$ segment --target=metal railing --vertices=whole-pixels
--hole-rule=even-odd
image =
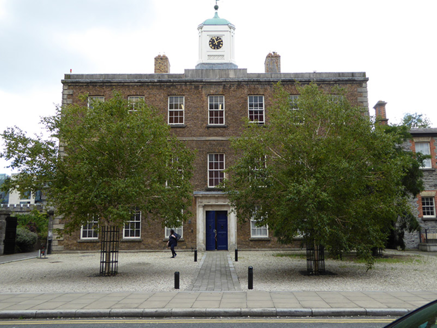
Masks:
[[[437,228],[429,228],[427,229],[422,229],[421,234],[421,242],[424,243],[437,243]]]

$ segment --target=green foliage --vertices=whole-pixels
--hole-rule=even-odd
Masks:
[[[248,124],[241,138],[233,139],[233,147],[242,155],[235,165],[228,169],[229,178],[224,185],[232,204],[236,209],[240,220],[258,219],[259,224],[267,224],[282,243],[291,243],[295,237],[301,234],[316,245],[324,245],[329,252],[338,254],[353,250],[371,266],[373,262],[371,248],[383,247],[387,236],[387,231],[399,214],[410,212],[402,182],[408,165],[395,149],[398,135],[385,133],[383,128],[371,121],[363,112],[362,108],[355,108],[350,105],[343,90],[336,88],[330,91],[337,97],[324,93],[314,84],[299,88],[300,96],[297,101],[298,110],[292,110],[288,94],[279,84],[276,88],[274,105],[268,109],[269,123],[267,127],[255,124]],[[267,166],[259,165],[260,158],[267,156]]]
[[[31,214],[21,214],[17,215],[18,228],[25,228],[32,232],[36,233],[40,239],[46,239],[48,231],[48,222],[49,222],[47,213],[42,213],[37,210],[32,210]]]
[[[26,228],[21,227],[17,227],[16,242],[16,247],[18,252],[28,252],[32,251],[38,237],[36,233],[31,231]]]
[[[418,128],[430,128],[431,126],[431,121],[427,117],[422,114],[415,113],[411,114],[412,113],[408,113],[406,114],[405,114],[402,120],[401,125],[408,127],[409,129]]]
[[[140,210],[145,218],[160,220],[164,226],[179,226],[188,216],[192,189],[190,181],[194,156],[183,143],[172,136],[163,116],[155,109],[142,102],[136,104],[135,111],[131,111],[132,107],[119,93],[114,92],[113,97],[104,102],[95,101],[90,108],[77,104],[57,109],[56,115],[41,119],[50,136],[47,140],[41,137],[29,138],[17,127],[6,130],[2,135],[7,146],[1,156],[12,161],[11,168],[20,170],[18,177],[5,183],[7,189],[16,189],[26,191],[44,190],[50,205],[54,206],[58,215],[64,216],[66,233],[71,233],[92,218],[99,218],[102,224],[110,224],[121,225],[132,217],[133,211]]]

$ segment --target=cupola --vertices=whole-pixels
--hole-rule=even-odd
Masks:
[[[214,17],[206,20],[198,26],[199,38],[199,59],[195,69],[235,69],[239,67],[235,64],[234,53],[234,40],[235,26],[225,19],[220,18],[218,14],[218,6],[217,3],[214,7],[215,11]]]

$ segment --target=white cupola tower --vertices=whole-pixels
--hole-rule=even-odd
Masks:
[[[221,19],[218,15],[218,5],[214,5],[215,13],[214,18],[208,19],[198,26],[199,38],[199,60],[196,69],[235,69],[239,67],[235,64],[234,51],[234,40],[235,26],[225,19]]]

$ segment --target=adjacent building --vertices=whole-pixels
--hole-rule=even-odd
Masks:
[[[409,130],[413,138],[409,142],[409,148],[414,152],[419,152],[425,155],[430,155],[430,158],[424,160],[422,168],[423,174],[424,190],[412,200],[412,204],[416,212],[421,228],[420,232],[406,235],[406,244],[408,248],[418,248],[425,251],[437,251],[437,214],[436,210],[437,196],[437,128],[421,128]]]
[[[405,150],[422,153],[431,157],[424,160],[423,165],[421,169],[423,173],[424,190],[418,195],[410,200],[413,211],[420,225],[420,230],[412,233],[405,232],[404,241],[407,249],[418,249],[428,251],[437,251],[437,214],[436,210],[437,196],[437,128],[416,128],[409,131],[412,137],[410,140],[406,141],[403,146]],[[378,103],[374,106],[376,119],[383,125],[388,125],[388,120],[386,114],[386,102],[382,101],[378,101]]]
[[[235,61],[234,42],[235,26],[228,21],[219,17],[216,5],[214,17],[206,20],[198,26],[199,40],[199,59],[195,68],[176,74],[170,73],[170,59],[164,55],[155,56],[155,72],[151,74],[65,74],[63,81],[63,105],[83,103],[79,96],[87,93],[90,98],[109,99],[115,89],[133,103],[139,99],[144,99],[146,103],[160,109],[164,115],[172,133],[185,142],[189,148],[196,150],[195,168],[192,183],[194,190],[191,209],[192,217],[176,231],[183,236],[178,247],[202,250],[220,250],[286,247],[277,242],[267,226],[257,227],[254,222],[240,224],[230,205],[225,193],[216,187],[225,177],[224,170],[235,162],[236,155],[230,146],[230,139],[241,135],[244,119],[248,119],[251,124],[268,124],[274,86],[280,82],[291,98],[299,96],[296,85],[314,82],[329,93],[337,85],[347,90],[347,98],[353,105],[362,107],[368,112],[367,79],[365,72],[309,73],[281,73],[281,55],[269,52],[265,60],[265,73],[248,73],[246,68],[238,68]],[[158,223],[145,222],[139,212],[123,229],[120,249],[153,250],[164,249],[169,232]],[[99,235],[94,228],[97,222],[91,222],[75,234],[54,241],[53,250],[85,250],[98,249]],[[62,228],[62,219],[56,218],[54,228]]]

